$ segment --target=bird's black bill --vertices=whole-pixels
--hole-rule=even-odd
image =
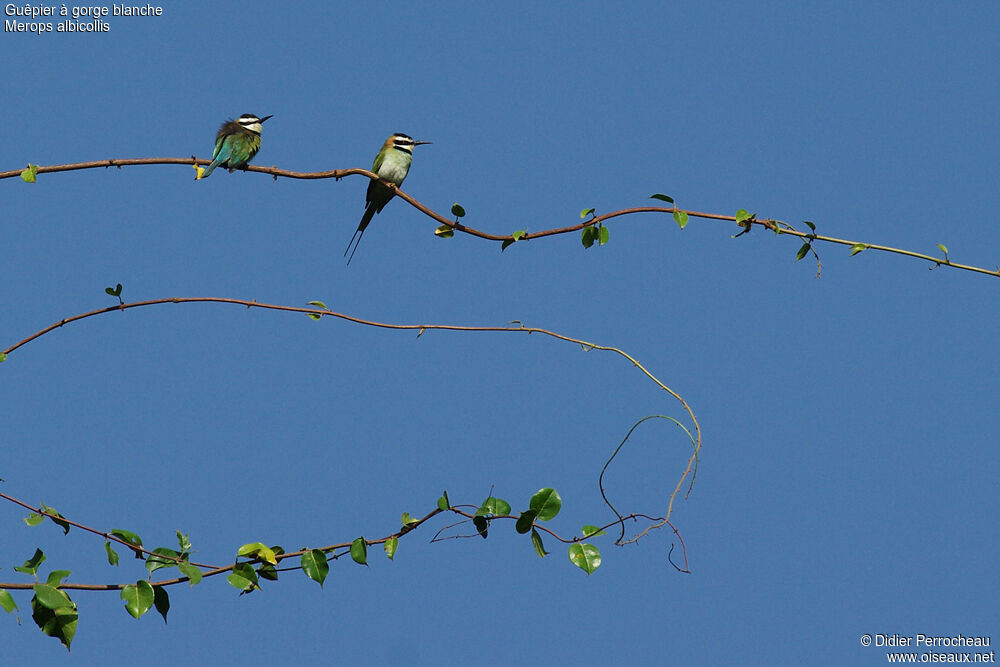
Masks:
[[[262,123],[269,119],[273,117],[273,115],[269,115],[258,119]]]

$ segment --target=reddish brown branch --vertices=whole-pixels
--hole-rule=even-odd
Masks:
[[[933,267],[944,266],[999,277],[1000,268],[993,270],[952,262],[946,255],[942,258],[883,245],[866,243],[798,231],[785,223],[771,219],[758,219],[754,216],[739,219],[735,216],[707,213],[676,208],[646,206],[623,209],[587,219],[577,224],[530,233],[525,232],[515,239],[513,234],[505,235],[492,234],[470,227],[437,213],[388,181],[381,182],[394,190],[399,197],[432,219],[457,231],[488,240],[510,243],[575,232],[617,217],[640,213],[685,214],[689,217],[736,223],[745,230],[736,236],[744,234],[756,225],[770,230],[775,233],[795,236],[808,242],[819,241],[852,247],[852,254],[856,248],[899,254],[931,262]],[[37,174],[97,168],[150,165],[207,165],[211,161],[192,157],[186,158],[157,158],[111,159],[61,165],[35,166]],[[245,171],[269,174],[276,180],[280,177],[299,179],[339,179],[352,175],[361,175],[373,180],[378,180],[378,175],[361,168],[340,169],[316,172],[298,172],[272,167],[248,165]],[[23,169],[0,172],[0,179],[19,177]]]
[[[217,297],[175,297],[120,304],[83,313],[60,320],[32,334],[2,351],[8,354],[44,335],[67,324],[91,317],[111,312],[141,307],[172,303],[197,303],[201,302],[226,303],[255,308],[330,316],[359,324],[380,328],[400,330],[442,330],[461,331],[541,333],[565,340],[576,341],[557,333],[543,329],[514,326],[470,326],[419,324],[395,324],[373,321],[337,312],[310,307],[298,307],[263,303],[240,299]]]
[[[578,344],[589,350],[596,349],[616,353],[630,362],[659,387],[668,393],[682,405],[695,428],[695,447],[686,467],[670,497],[665,519],[671,516],[674,499],[690,474],[692,483],[696,473],[698,457],[702,441],[700,425],[692,409],[682,396],[663,383],[645,368],[638,360],[619,348],[601,345],[564,335],[547,329],[519,326],[471,326],[420,324],[392,324],[368,320],[320,308],[307,308],[267,304],[238,299],[215,297],[194,297],[190,298],[169,298],[121,304],[88,312],[58,321],[18,342],[1,352],[5,356],[26,344],[66,324],[101,314],[159,304],[208,302],[233,304],[242,306],[308,314],[314,316],[329,316],[367,326],[398,330],[418,330],[418,336],[426,330],[444,330],[470,332],[536,333],[564,341]]]
[[[208,165],[212,161],[193,157],[186,158],[157,158],[111,159],[59,165],[38,166],[35,173],[39,174],[87,169],[131,166],[156,165]],[[281,177],[297,179],[339,179],[353,175],[361,175],[373,180],[379,179],[375,173],[359,168],[339,169],[316,172],[300,172],[249,164],[244,171],[268,174],[276,178]],[[496,235],[470,227],[437,213],[391,183],[382,181],[389,187],[395,190],[398,196],[426,215],[440,223],[467,234],[488,240],[499,241],[514,241],[513,235]],[[658,207],[642,207],[610,213],[567,227],[523,234],[520,241],[576,231],[612,218],[632,213],[647,212],[672,213],[677,209]],[[689,216],[735,221],[734,217],[700,213],[689,211]],[[0,172],[0,179],[20,176],[22,169]]]
[[[365,541],[368,546],[383,544],[394,538],[401,538],[417,529],[430,519],[444,511],[439,508],[435,508],[423,517],[382,538]],[[133,583],[113,584],[81,584],[64,582],[59,584],[58,588],[69,590],[100,591],[110,591],[121,590]],[[582,537],[564,538],[551,529],[537,523],[533,526],[565,544],[580,543],[598,537],[597,533]],[[599,530],[604,530],[624,521],[641,519],[663,522],[664,518],[634,513],[614,521]],[[232,571],[237,563],[228,566],[218,567],[198,565],[203,568],[209,568],[201,573],[203,578],[210,577]],[[352,541],[320,547],[319,550],[329,554],[336,558],[344,554],[335,554],[337,550],[351,549]],[[31,590],[35,583],[0,582],[0,590]],[[151,586],[170,586],[190,581],[186,576],[150,582]],[[312,549],[307,548],[297,551],[274,555],[278,563],[289,558],[300,557]],[[448,510],[469,520],[475,515],[454,506]],[[21,501],[4,494],[0,494],[3,498],[29,509],[33,509]],[[497,519],[516,520],[520,517],[512,515],[490,516],[490,520]],[[108,537],[100,532],[75,523],[69,522],[73,525],[97,534]],[[301,569],[301,565],[284,569],[280,571],[292,571]],[[686,566],[687,562],[686,549],[681,540]],[[440,530],[430,542],[438,541]],[[670,524],[675,533],[680,538],[679,531]],[[442,529],[445,530],[458,524],[453,524]],[[116,539],[112,536],[108,539]]]
[[[69,525],[90,533],[95,534],[122,545],[134,552],[140,552],[148,555],[154,555],[152,551],[126,541],[113,535],[79,523],[62,516],[48,512],[41,508],[37,508],[4,493],[0,492],[0,497],[31,511],[59,522],[63,522]],[[172,560],[176,562],[183,562],[182,558],[174,558],[165,555],[155,554],[159,558],[166,560]],[[212,568],[216,566],[191,562],[195,566],[206,568]]]

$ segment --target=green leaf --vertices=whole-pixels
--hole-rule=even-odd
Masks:
[[[672,217],[678,225],[680,229],[684,229],[688,223],[689,219],[688,215],[685,211],[675,210]]]
[[[547,521],[555,517],[561,509],[561,499],[558,493],[552,488],[543,488],[534,494],[529,503],[529,507],[536,512],[539,519],[543,521]]]
[[[278,572],[275,566],[269,563],[264,563],[257,568],[257,573],[260,578],[266,579],[272,581],[277,581],[279,577]]]
[[[598,228],[599,240],[599,245],[604,246],[609,240],[609,231],[607,227],[602,225]]]
[[[306,575],[318,583],[322,586],[325,579],[329,571],[329,565],[325,553],[317,548],[303,553],[300,560],[301,565]]]
[[[256,585],[258,581],[258,578],[251,564],[246,562],[241,562],[234,565],[233,572],[239,576],[244,578]]]
[[[249,563],[244,562],[235,564],[233,569],[233,573],[227,576],[227,581],[234,587],[242,591],[242,593],[248,593],[259,587],[257,574]]]
[[[591,525],[584,525],[582,528],[582,532],[584,537],[590,537],[602,535],[606,535],[606,532],[597,526]]]
[[[32,557],[26,561],[22,566],[15,566],[14,570],[25,574],[36,575],[39,565],[46,560],[46,557],[42,551],[36,548],[36,550]]]
[[[437,504],[438,509],[445,511],[450,510],[450,502],[448,496],[447,491],[444,491],[441,497],[438,499]]]
[[[736,219],[736,223],[739,224],[744,222],[752,217],[750,213],[749,213],[744,209],[739,209],[736,213],[735,217]]]
[[[536,529],[532,528],[531,533],[531,540],[536,552],[538,556],[543,558],[549,553],[544,548],[542,540],[540,535]]]
[[[76,606],[71,601],[70,605],[53,610],[43,606],[38,600],[36,596],[31,599],[32,618],[44,634],[58,638],[68,650],[77,629],[78,617]]]
[[[232,573],[227,576],[227,583],[241,591],[251,591],[253,588],[253,582],[250,580],[242,576],[235,573]]]
[[[511,505],[504,500],[499,498],[495,498],[494,513],[498,515],[510,515],[512,510]]]
[[[501,249],[502,252],[508,247],[514,243],[515,241],[511,239],[507,239],[502,242]]]
[[[118,529],[113,529],[110,534],[134,546],[141,547],[143,543],[140,537],[136,534],[129,531]]]
[[[486,499],[476,511],[476,516],[499,515],[509,515],[511,511],[511,505],[504,500],[490,496]]]
[[[64,535],[69,533],[70,525],[64,519],[60,513],[53,508],[47,506],[43,503],[40,508],[49,515],[55,515],[48,518],[61,527],[64,531]]]
[[[52,586],[57,587],[61,584],[63,579],[70,575],[72,571],[64,570],[54,570],[49,573],[46,582],[47,584]]]
[[[803,224],[807,225],[814,234],[816,230],[816,228],[815,224],[809,221],[803,221]]]
[[[410,516],[409,512],[404,512],[401,517],[401,522],[403,526],[405,526],[419,522],[419,520]]]
[[[0,590],[0,606],[9,614],[18,608],[16,602],[9,592],[5,590]]]
[[[0,353],[0,363],[4,362],[7,358],[7,354],[5,353]]]
[[[236,557],[247,556],[253,559],[261,549],[267,549],[263,542],[250,542],[249,544],[245,544],[236,551]]]
[[[398,547],[398,538],[394,536],[387,540],[384,544],[384,550],[387,557],[391,560],[393,560],[396,551]]]
[[[33,165],[29,163],[28,167],[21,172],[20,176],[23,181],[27,183],[35,183],[38,167],[38,165]]]
[[[184,534],[177,529],[176,534],[181,552],[188,552],[193,548],[188,535]]]
[[[656,193],[658,194],[651,195],[650,198],[660,200],[672,204],[674,203],[674,199],[672,197],[662,194]]]
[[[465,217],[466,213],[465,209],[459,204],[456,201],[451,208],[451,213],[458,218]]]
[[[179,570],[181,574],[189,579],[190,586],[197,585],[202,579],[202,574],[200,568],[186,561],[182,561],[177,564]]]
[[[514,232],[513,231],[512,237],[515,242],[520,240],[527,232],[527,230],[519,230]]]
[[[581,243],[586,248],[590,248],[594,244],[597,231],[595,227],[591,225],[584,227],[581,231]]]
[[[321,315],[314,313],[307,313],[307,317],[308,317],[313,320],[319,320],[321,319]]]
[[[533,528],[534,521],[537,517],[537,511],[530,509],[521,513],[521,514],[517,520],[515,526],[516,532],[523,535]]]
[[[110,541],[106,540],[104,544],[109,564],[113,566],[118,566],[119,562],[119,557],[112,547]]]
[[[937,244],[937,247],[946,255],[948,254],[948,250],[946,246],[942,244]]]
[[[850,255],[853,256],[867,249],[869,247],[863,243],[856,243],[851,246],[850,251],[851,249]]]
[[[136,559],[145,559],[146,555],[138,548],[142,546],[142,541],[140,537],[132,532],[119,529],[112,529],[111,535],[121,540],[132,547]]]
[[[153,550],[151,554],[146,559],[145,566],[151,575],[157,569],[174,567],[178,564],[177,560],[181,555],[177,552],[171,549],[160,547]]]
[[[454,229],[447,225],[441,225],[434,230],[434,234],[440,238],[452,238],[454,235]]]
[[[105,292],[109,295],[115,297],[120,297],[122,290],[122,286],[119,282],[115,288],[107,287],[105,288]]]
[[[798,261],[805,257],[811,248],[811,245],[808,241],[801,246],[796,255],[795,261]]]
[[[307,302],[307,306],[308,305],[324,309],[329,310],[325,303],[317,300]]]
[[[581,210],[580,214],[580,218],[583,219],[590,215],[594,214],[596,209],[592,208],[588,208],[590,209],[585,209]]]
[[[153,586],[154,594],[154,607],[161,615],[165,623],[167,622],[167,615],[170,606],[169,597],[166,588],[162,586]]]
[[[36,526],[40,524],[44,521],[45,517],[44,515],[32,512],[29,516],[24,518],[24,522],[30,527]]]
[[[474,516],[473,521],[475,527],[479,535],[486,539],[488,532],[488,523],[487,519],[482,516]]]
[[[363,537],[360,537],[353,540],[350,549],[350,553],[351,557],[356,563],[367,566],[367,545]]]
[[[35,584],[33,588],[37,602],[46,608],[54,610],[59,608],[72,606],[73,604],[66,593],[51,585],[47,584]]]
[[[137,619],[149,611],[153,606],[155,595],[153,588],[146,580],[140,580],[135,584],[129,584],[123,588],[120,595],[121,599],[125,601],[125,607],[129,614]]]
[[[245,557],[270,563],[276,565],[277,561],[274,552],[262,543],[258,542],[256,543],[248,543],[239,548],[237,555],[239,557]]]
[[[578,543],[569,546],[569,558],[572,563],[583,570],[589,575],[593,573],[601,564],[601,556],[597,547],[591,544],[582,544]]]

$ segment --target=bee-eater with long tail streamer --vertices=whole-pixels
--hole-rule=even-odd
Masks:
[[[388,138],[375,158],[372,170],[381,178],[398,186],[402,184],[409,171],[412,159],[413,146],[432,143],[427,141],[416,141],[406,134],[396,133]],[[380,212],[394,196],[393,190],[378,181],[371,180],[367,190],[365,211],[360,223],[345,252],[345,257],[350,250],[349,265],[366,229],[375,214]],[[354,250],[350,251],[353,243]]]

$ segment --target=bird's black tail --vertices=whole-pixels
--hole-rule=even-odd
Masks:
[[[346,256],[350,250],[350,256],[348,260],[349,265],[358,246],[366,228],[370,223],[378,208],[376,202],[373,201],[368,203],[364,214],[344,254]],[[354,246],[353,252],[351,249],[352,243]],[[357,242],[355,245],[355,238],[357,238]]]

